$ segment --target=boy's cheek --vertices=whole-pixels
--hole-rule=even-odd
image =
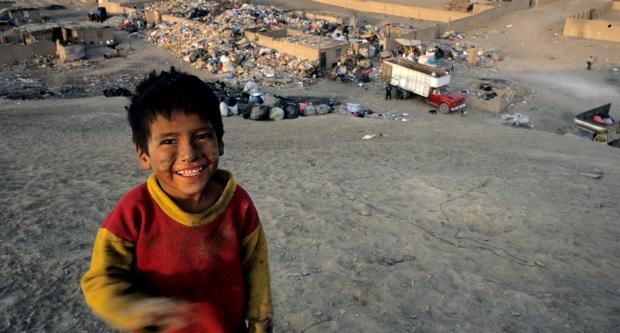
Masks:
[[[173,160],[171,159],[162,159],[158,161],[158,170],[169,170],[173,162]]]

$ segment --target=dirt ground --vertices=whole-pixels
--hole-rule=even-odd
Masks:
[[[473,68],[464,64],[457,65],[453,86],[460,90],[482,78],[504,79],[521,95],[509,111],[529,115],[533,129],[503,127],[497,114],[471,109],[466,116],[429,114],[428,106],[417,100],[384,100],[381,82],[362,86],[325,81],[303,88],[266,90],[283,95],[333,96],[344,102],[357,102],[389,117],[385,119],[358,118],[337,114],[272,122],[256,122],[235,117],[225,119],[223,168],[229,169],[252,196],[259,211],[269,242],[276,332],[616,332],[620,330],[620,210],[618,206],[620,150],[567,135],[558,135],[581,110],[612,102],[612,115],[620,120],[620,68],[620,45],[561,37],[561,18],[596,1],[561,1],[509,15],[478,29],[463,33],[467,41],[483,48],[505,50],[506,59],[489,68]],[[0,222],[0,332],[111,332],[86,308],[77,283],[88,265],[97,226],[125,192],[148,177],[138,169],[124,112],[127,99],[100,97],[104,87],[132,84],[150,71],[176,67],[208,79],[208,75],[178,61],[167,52],[135,37],[122,45],[128,56],[71,67],[42,68],[34,64],[1,67],[0,81],[39,87],[57,95],[38,100],[0,100],[0,176]],[[56,15],[71,16],[74,9],[88,10],[80,1],[57,1],[73,7]],[[592,71],[585,71],[585,60],[590,54],[598,57]],[[383,133],[374,140],[362,140],[364,134]],[[76,86],[78,90],[65,89],[72,98],[61,98],[63,88]]]

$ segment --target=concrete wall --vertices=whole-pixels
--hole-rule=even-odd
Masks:
[[[563,35],[573,37],[601,40],[616,42],[620,42],[620,22],[603,20],[592,20],[573,18],[567,18],[565,21]]]
[[[442,25],[439,24],[437,25],[419,30],[416,30],[416,39],[423,41],[433,40],[433,39],[437,38],[440,32],[443,32]]]
[[[29,44],[36,41],[41,41],[46,40],[53,41],[54,37],[54,34],[52,30],[45,30],[43,31],[38,31],[30,33],[20,33],[20,40],[26,43],[27,44]]]
[[[319,49],[303,45],[292,44],[280,36],[273,37],[258,33],[250,32],[245,32],[244,36],[250,41],[255,42],[261,46],[274,49],[279,52],[295,56],[301,59],[310,60],[319,60]],[[287,31],[281,30],[285,33]]]
[[[256,43],[264,47],[275,49],[279,52],[296,57],[300,59],[314,61],[320,61],[321,53],[325,53],[326,65],[328,69],[332,65],[330,64],[337,62],[343,54],[347,51],[348,45],[338,45],[321,48],[314,47],[306,45],[291,42],[280,32],[271,32],[269,36],[261,33],[246,31],[244,35],[248,40]],[[292,35],[293,31],[287,34]],[[280,31],[285,32],[285,30]]]
[[[366,0],[315,0],[313,1],[348,8],[364,12],[368,12],[427,20],[446,23],[434,27],[426,28],[418,32],[417,39],[424,40],[433,39],[436,35],[450,30],[463,31],[477,28],[487,23],[500,17],[516,11],[528,9],[530,6],[530,0],[514,0],[510,2],[506,2],[498,3],[493,6],[482,4],[475,4],[473,13],[468,13],[449,11],[438,9],[428,8]],[[557,0],[539,0],[547,2]]]
[[[73,61],[86,58],[86,47],[82,44],[72,45],[68,46],[64,46],[58,42],[56,45],[56,55],[62,62],[69,61]]]
[[[602,20],[598,20],[599,17],[608,13],[616,8],[620,8],[620,1],[614,1],[601,6],[584,10],[570,17],[566,18],[564,24],[563,35],[573,37],[591,39],[602,40],[616,42],[620,42],[620,22],[616,21]]]
[[[524,10],[529,8],[529,0],[513,0],[515,1],[499,3],[495,6],[491,7],[486,7],[483,9],[475,9],[477,14],[448,22],[444,27],[444,31],[456,30],[454,31],[464,31],[480,27],[489,22],[516,11]]]
[[[612,10],[612,6],[613,4],[614,3],[610,2],[601,6],[587,9],[580,12],[569,17],[579,19],[593,20],[598,18],[601,16],[606,14]]]
[[[533,6],[540,6],[548,4],[549,3],[556,2],[559,0],[533,0],[532,3]]]
[[[497,113],[501,113],[506,110],[510,103],[510,99],[507,95],[498,94],[498,96],[494,98],[489,100],[485,100],[474,96],[467,96],[466,101],[468,107],[473,109],[477,109],[485,111]]]
[[[132,14],[137,11],[136,9],[123,6],[122,4],[114,2],[109,2],[99,3],[99,6],[104,7],[105,7],[107,12],[109,13],[116,14],[125,14],[129,15]]]
[[[15,2],[4,1],[0,1],[0,10],[6,8],[11,7],[14,3]]]
[[[0,64],[12,63],[16,61],[22,61],[29,58],[33,57],[35,55],[55,55],[56,50],[56,46],[54,42],[48,41],[39,41],[32,44],[27,45],[21,44],[16,44],[6,45],[0,46]]]
[[[106,41],[110,41],[114,39],[113,34],[112,28],[83,28],[79,27],[69,28],[64,28],[63,26],[62,31],[63,40],[70,42],[79,43],[84,43],[88,45],[105,45]]]
[[[409,5],[389,3],[369,0],[313,0],[316,2],[347,8],[359,11],[403,17],[443,22],[451,21],[472,15],[467,13],[450,11],[438,9],[421,7],[417,7]]]

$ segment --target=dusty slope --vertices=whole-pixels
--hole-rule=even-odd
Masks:
[[[268,234],[272,265],[276,332],[533,331],[613,332],[620,328],[620,267],[618,189],[620,156],[613,148],[554,134],[466,122],[459,117],[444,117],[441,122],[417,118],[405,123],[332,115],[279,122],[253,122],[237,118],[226,120],[224,168],[230,168],[255,199]],[[1,250],[0,283],[0,331],[21,332],[109,331],[88,313],[78,290],[78,280],[88,263],[91,245],[97,226],[122,193],[145,179],[134,160],[121,99],[94,98],[58,101],[4,102],[0,106],[0,167],[3,183],[0,189]],[[362,135],[381,131],[385,136],[371,141],[361,140]],[[580,174],[602,171],[601,180]]]
[[[260,123],[228,118],[224,167],[231,169],[254,197],[268,232],[271,252],[277,332],[500,331],[540,331],[611,332],[620,330],[620,268],[618,188],[620,181],[618,150],[569,137],[485,124],[495,120],[473,110],[468,118],[425,114],[426,106],[411,100],[383,103],[380,88],[370,91],[324,82],[311,88],[284,92],[343,96],[350,101],[359,101],[380,112],[410,112],[409,124],[350,118],[337,115],[271,123]],[[89,314],[76,287],[80,274],[86,269],[96,228],[123,192],[146,178],[135,164],[120,99],[95,98],[30,102],[0,101],[0,176],[0,219],[2,223],[0,273],[0,332],[108,332],[104,325]],[[573,113],[607,95],[616,96],[617,86],[606,83],[607,71],[584,72],[582,66],[589,49],[606,50],[614,57],[613,47],[599,42],[564,39],[548,31],[539,43],[542,53],[524,52],[509,39],[529,40],[548,26],[535,24],[548,14],[544,7],[519,14],[530,22],[522,27],[511,17],[493,23],[497,34],[490,47],[510,48],[503,69],[516,81],[526,72],[521,84],[535,91],[550,86],[536,97],[538,113],[524,107],[538,128],[554,129],[559,119],[570,123]],[[101,63],[101,67],[56,78],[57,72],[44,73],[59,82],[91,73],[112,78],[132,67],[143,71],[178,64],[163,51],[135,43],[135,52],[127,59]],[[568,55],[567,70],[553,62],[536,62],[548,53],[558,59]],[[381,131],[386,135],[374,141],[361,141],[362,135]],[[601,180],[581,174],[602,171]],[[558,49],[544,47],[557,39]],[[541,67],[556,72],[540,72]],[[562,85],[575,86],[567,91]]]
[[[562,35],[564,18],[589,8],[597,7],[608,1],[598,0],[562,0],[538,7],[516,12],[489,23],[486,27],[466,32],[466,41],[483,49],[499,49],[506,52],[506,59],[497,65],[498,71],[492,76],[510,80],[530,91],[532,103],[517,106],[514,110],[529,115],[537,128],[549,131],[555,131],[569,125],[576,114],[591,108],[607,103],[612,103],[612,113],[616,118],[620,118],[620,72],[612,70],[620,68],[620,43],[615,43],[566,37]],[[586,71],[586,59],[591,55],[597,58],[592,71]]]

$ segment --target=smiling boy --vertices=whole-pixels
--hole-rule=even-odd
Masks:
[[[87,302],[96,314],[115,328],[139,332],[271,332],[271,302],[269,270],[266,239],[255,208],[247,192],[237,184],[229,172],[218,168],[219,158],[224,152],[222,121],[218,106],[218,99],[207,85],[197,77],[178,72],[172,68],[170,72],[154,73],[139,85],[128,109],[128,117],[140,167],[153,172],[147,181],[127,193],[104,221],[96,237],[90,268],[82,277],[81,286]]]

